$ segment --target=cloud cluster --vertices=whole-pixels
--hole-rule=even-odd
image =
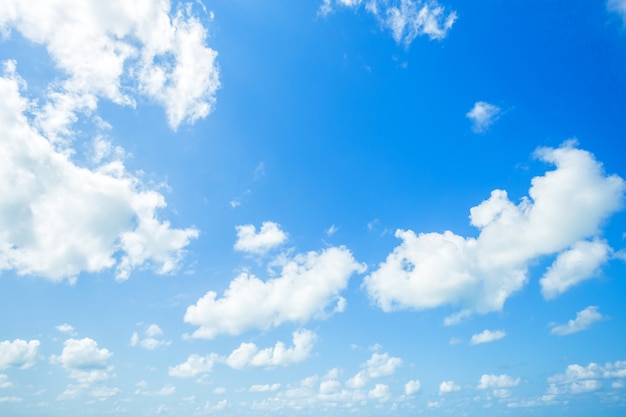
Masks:
[[[530,262],[543,255],[564,254],[582,247],[603,248],[603,243],[598,238],[603,221],[622,207],[626,184],[622,178],[604,173],[601,165],[589,152],[579,149],[570,141],[557,148],[541,148],[534,153],[539,160],[556,165],[556,169],[532,179],[529,195],[515,205],[504,190],[494,190],[489,198],[470,210],[471,224],[480,230],[477,238],[460,236],[451,232],[417,234],[410,230],[398,230],[395,235],[403,241],[363,282],[370,296],[384,311],[403,309],[424,309],[447,305],[461,307],[460,313],[446,322],[451,323],[474,313],[482,314],[501,310],[508,297],[523,287],[527,280],[527,272]],[[572,262],[559,261],[542,283],[564,289],[585,278],[597,268],[603,256],[586,255],[594,260],[581,263],[589,266],[565,286],[560,281],[569,279],[562,275]]]
[[[242,369],[245,367],[264,367],[268,368],[280,366],[287,366],[294,363],[301,362],[309,356],[316,338],[316,334],[309,330],[303,329],[293,333],[293,347],[286,347],[284,343],[279,341],[273,348],[271,347],[260,350],[254,343],[243,343],[226,358],[226,363],[231,367],[237,369]]]
[[[109,379],[113,370],[113,366],[109,364],[109,360],[114,354],[105,348],[99,349],[96,341],[90,338],[76,339],[71,338],[65,341],[63,350],[60,356],[55,355],[51,357],[51,362],[60,364],[68,373],[71,378],[76,380],[81,384],[88,385]]]
[[[83,1],[73,0],[37,0],[27,3],[17,0],[6,0],[0,8],[0,28],[17,31],[31,41],[44,46],[58,68],[68,75],[50,98],[49,106],[42,113],[43,131],[62,133],[73,117],[75,111],[94,110],[99,96],[123,105],[135,105],[133,94],[141,94],[164,106],[170,126],[175,129],[183,122],[192,123],[199,118],[205,117],[212,109],[219,84],[218,70],[215,61],[217,53],[205,45],[207,33],[201,22],[190,14],[191,4],[181,6],[175,11],[170,11],[170,2],[166,0],[144,0],[137,2],[118,0],[103,2],[96,0]]]
[[[191,354],[184,363],[169,368],[168,373],[171,376],[181,378],[188,378],[193,377],[199,374],[208,373],[212,371],[214,365],[219,358],[217,354],[212,353],[205,356],[201,356],[197,354]]]
[[[492,104],[483,101],[479,101],[474,104],[473,108],[465,115],[472,121],[472,130],[476,133],[481,133],[487,130],[495,121],[498,117],[501,111],[500,108]]]
[[[260,255],[267,253],[271,249],[276,247],[282,244],[286,241],[287,237],[286,233],[282,231],[277,223],[265,221],[257,234],[255,226],[251,224],[247,225],[236,226],[237,238],[234,248],[239,251]]]
[[[557,395],[568,394],[578,394],[597,390],[602,387],[602,380],[612,380],[626,378],[626,361],[619,361],[612,363],[607,363],[603,366],[592,362],[586,366],[582,366],[577,364],[569,365],[564,374],[558,374],[548,378],[549,387],[547,396],[550,400],[554,399]]]
[[[462,388],[453,381],[444,381],[440,384],[439,389],[439,393],[441,394],[445,394],[453,392],[460,391],[461,389]]]
[[[120,161],[113,161],[92,169],[77,166],[66,153],[58,151],[27,119],[25,112],[31,105],[19,94],[23,82],[15,72],[15,62],[7,62],[4,77],[0,77],[0,132],[0,146],[4,150],[0,158],[0,193],[3,197],[0,202],[0,271],[11,269],[22,275],[37,275],[56,281],[67,279],[73,281],[80,272],[96,272],[116,266],[118,280],[127,279],[134,268],[152,264],[157,273],[167,273],[176,269],[182,257],[184,248],[199,233],[195,228],[179,229],[172,228],[169,222],[160,220],[157,212],[166,205],[163,195],[156,191],[148,189],[138,178],[127,172]]]
[[[387,353],[380,354],[375,352],[365,363],[360,366],[364,368],[346,382],[346,386],[350,388],[356,389],[364,387],[368,383],[370,379],[380,378],[380,377],[392,375],[398,367],[402,365],[402,360],[397,357],[392,357]]]
[[[167,346],[171,344],[171,341],[162,339],[162,337],[164,334],[161,328],[156,324],[151,324],[145,331],[145,337],[141,339],[138,332],[133,332],[130,342],[132,347],[139,346],[145,349],[150,350],[154,350],[160,346]]]
[[[332,247],[322,251],[299,254],[292,258],[283,257],[276,261],[281,268],[280,276],[264,281],[249,273],[242,273],[232,281],[222,297],[217,299],[217,292],[210,291],[188,308],[184,317],[185,322],[199,327],[191,336],[195,338],[211,339],[220,334],[238,335],[250,329],[266,329],[288,322],[305,322],[312,318],[320,318],[327,315],[326,308],[333,302],[341,304],[340,292],[346,288],[350,276],[356,272],[364,272],[365,267],[355,261],[350,251],[344,247]]]
[[[598,312],[598,307],[594,306],[590,306],[576,313],[576,319],[569,320],[567,324],[558,325],[554,325],[551,330],[551,334],[555,334],[560,336],[572,334],[585,330],[598,321],[604,319],[604,316]]]
[[[505,374],[499,375],[487,374],[483,374],[481,378],[477,387],[479,389],[490,389],[507,388],[517,386],[520,382],[520,378],[513,378]]]
[[[31,368],[35,363],[37,359],[37,355],[40,344],[40,340],[33,340],[27,341],[20,339],[16,339],[12,341],[7,340],[0,342],[0,370],[12,367],[23,369]]]
[[[380,0],[369,0],[365,1],[359,0],[324,0],[318,12],[320,16],[325,16],[333,12],[336,8],[341,7],[358,8],[364,3],[366,10],[374,16],[383,28],[390,31],[396,43],[408,46],[419,36],[425,35],[431,39],[443,39],[451,28],[457,17],[456,12],[445,13],[445,9],[434,0],[427,1],[417,0],[399,0],[394,1]]]

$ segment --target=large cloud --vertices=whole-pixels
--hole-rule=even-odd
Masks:
[[[205,45],[206,30],[200,21],[191,15],[191,3],[173,12],[168,0],[143,0],[130,2],[123,0],[100,1],[96,0],[36,0],[25,2],[18,0],[5,0],[0,7],[0,28],[17,30],[26,38],[45,47],[59,69],[66,73],[68,78],[62,82],[44,113],[45,131],[63,130],[63,125],[71,118],[74,111],[94,108],[99,96],[121,104],[134,104],[132,93],[141,93],[165,107],[169,124],[175,129],[183,122],[193,123],[196,119],[204,117],[212,110],[219,81],[215,60],[217,53]]]
[[[264,329],[280,325],[285,322],[304,322],[315,317],[323,317],[328,313],[324,310],[333,302],[343,305],[339,293],[346,288],[350,276],[355,272],[363,272],[365,267],[356,262],[349,250],[343,247],[332,247],[320,252],[312,252],[297,255],[292,259],[281,258],[280,265],[282,269],[280,276],[264,281],[251,274],[243,273],[233,280],[221,298],[217,298],[217,292],[210,291],[187,309],[184,321],[198,327],[191,337],[210,339],[219,334],[238,335],[251,328]]]
[[[529,194],[517,204],[510,201],[505,190],[494,190],[489,198],[470,210],[471,224],[481,230],[477,238],[466,238],[450,232],[417,234],[410,230],[398,230],[395,235],[403,241],[375,271],[365,278],[364,283],[371,298],[385,311],[404,309],[424,309],[447,305],[459,306],[462,310],[447,323],[473,313],[486,313],[500,310],[508,297],[523,287],[527,280],[527,270],[530,262],[543,255],[550,255],[578,247],[586,239],[597,236],[604,220],[621,207],[625,188],[625,181],[616,175],[605,176],[601,165],[589,152],[575,148],[574,143],[570,141],[557,148],[540,148],[535,155],[543,161],[556,165],[556,169],[533,179]]]
[[[139,179],[127,172],[120,160],[112,160],[93,169],[77,166],[66,153],[56,151],[51,143],[36,129],[30,125],[25,113],[29,105],[20,93],[21,80],[15,72],[15,64],[9,61],[5,66],[5,76],[0,78],[0,147],[4,150],[0,155],[0,237],[0,270],[13,269],[20,274],[38,275],[57,281],[65,278],[74,279],[81,271],[94,272],[117,266],[117,279],[126,279],[133,268],[152,264],[158,273],[167,273],[176,269],[182,257],[183,249],[199,232],[194,228],[176,229],[158,218],[158,210],[166,206],[164,197],[156,191],[148,189]]]
[[[331,13],[338,7],[356,8],[365,3],[366,10],[374,16],[383,28],[390,31],[395,41],[399,44],[409,45],[419,36],[427,36],[431,39],[441,39],[445,37],[457,18],[456,12],[445,13],[444,8],[435,1],[409,0],[396,0],[392,1],[382,0],[369,0],[365,2],[361,0],[324,0],[318,12],[319,15],[325,16]]]

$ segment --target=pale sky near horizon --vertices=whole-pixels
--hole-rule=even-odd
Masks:
[[[626,199],[626,0],[586,2],[414,0],[200,1],[134,0],[4,0],[0,10],[0,416],[50,416],[345,416],[622,416],[626,411]]]

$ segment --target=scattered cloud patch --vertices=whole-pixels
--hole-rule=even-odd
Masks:
[[[237,335],[254,328],[263,329],[274,327],[286,322],[304,322],[313,318],[322,318],[327,316],[326,308],[340,299],[339,293],[346,288],[350,276],[356,272],[363,273],[366,267],[356,262],[349,250],[344,247],[332,247],[319,252],[312,252],[297,255],[292,258],[282,257],[275,263],[282,269],[279,277],[263,281],[252,274],[242,273],[232,281],[222,297],[218,299],[216,292],[210,291],[194,304],[188,307],[184,318],[186,322],[200,327],[190,336],[194,338],[212,339],[219,334]]]
[[[33,366],[37,359],[38,350],[41,343],[39,340],[32,340],[28,341],[20,339],[16,339],[12,341],[7,340],[0,342],[0,370],[12,367],[20,369],[27,369]]]
[[[518,386],[520,382],[520,378],[514,378],[505,374],[499,375],[488,374],[484,374],[481,378],[477,387],[479,389],[489,389],[508,388]]]
[[[0,389],[4,389],[12,387],[14,385],[8,380],[8,376],[5,374],[0,374]]]
[[[254,385],[249,388],[249,392],[272,392],[276,391],[280,388],[281,384],[277,383],[274,384]]]
[[[271,368],[279,366],[287,366],[304,360],[309,357],[311,351],[317,334],[309,330],[303,329],[293,333],[293,347],[286,347],[284,343],[279,341],[274,347],[266,348],[261,350],[253,343],[243,343],[228,356],[226,363],[231,367],[237,369],[242,369],[246,367],[262,367]]]
[[[166,385],[158,390],[150,390],[147,381],[141,381],[136,384],[135,395],[150,396],[167,396],[171,395],[175,393],[176,389],[173,385]]]
[[[375,17],[382,28],[389,31],[397,44],[402,44],[407,47],[419,36],[427,36],[432,40],[437,40],[445,38],[448,32],[452,27],[457,18],[456,11],[446,13],[445,8],[433,0],[429,1],[415,0],[397,0],[393,1],[379,0],[369,0],[365,2],[358,0],[324,0],[318,11],[318,15],[327,16],[338,8],[349,8],[356,9],[365,3],[365,10]]]
[[[483,332],[476,334],[472,336],[470,341],[470,345],[475,345],[479,344],[492,342],[503,338],[507,335],[504,331],[500,330],[490,331],[492,330],[484,330]]]
[[[439,392],[440,394],[444,394],[458,391],[462,390],[460,389],[462,388],[453,381],[444,381],[440,384],[439,388]]]
[[[553,400],[557,395],[570,394],[580,394],[597,390],[601,388],[603,380],[618,380],[626,377],[626,361],[618,361],[613,363],[607,363],[603,366],[592,362],[585,366],[574,364],[568,366],[565,373],[561,374],[557,374],[548,378],[549,387],[546,396]]]
[[[338,227],[333,224],[327,229],[325,233],[329,237],[335,234],[339,229]]]
[[[472,108],[466,115],[472,123],[472,130],[476,133],[484,133],[497,119],[501,112],[500,108],[492,104],[482,101],[477,101]]]
[[[171,341],[162,339],[162,337],[164,334],[161,328],[156,324],[151,324],[145,331],[145,337],[143,338],[140,337],[138,332],[134,332],[131,337],[130,342],[131,346],[135,347],[138,346],[148,350],[154,350],[160,346],[167,346],[171,344]]]
[[[193,354],[188,357],[187,361],[168,369],[168,374],[171,376],[181,378],[190,378],[200,374],[209,373],[212,371],[214,365],[218,359],[218,355],[212,353],[205,356],[201,356],[197,354]]]
[[[368,383],[370,379],[378,378],[391,375],[395,373],[396,369],[402,365],[402,361],[400,358],[391,356],[387,353],[373,353],[371,357],[366,362],[361,365],[362,370],[345,382],[349,388],[357,389],[363,387]]]
[[[73,333],[74,331],[74,327],[66,323],[64,324],[63,324],[56,326],[55,327],[56,330],[62,333]]]
[[[475,313],[482,314],[501,310],[508,297],[526,284],[529,263],[542,255],[557,254],[568,250],[579,242],[590,237],[597,237],[604,220],[622,207],[626,182],[616,175],[605,175],[601,165],[589,152],[575,148],[574,142],[568,141],[558,148],[540,148],[534,153],[539,160],[556,165],[556,169],[532,179],[528,197],[523,197],[518,204],[512,203],[505,190],[494,190],[489,198],[470,210],[470,222],[480,230],[478,238],[466,238],[447,231],[443,233],[416,233],[410,230],[397,230],[395,236],[403,240],[378,268],[363,280],[371,299],[386,312],[403,309],[419,310],[447,305],[459,306],[461,311],[451,317],[449,325]]]
[[[552,264],[540,280],[541,290],[545,299],[553,299],[579,283],[595,276],[602,265],[607,262],[612,250],[605,241],[597,239],[590,241],[581,241],[577,242],[569,249],[560,253]]]
[[[253,254],[262,255],[266,253],[271,249],[281,245],[288,239],[286,233],[282,231],[277,223],[267,221],[262,224],[258,234],[254,225],[250,224],[248,225],[236,226],[237,240],[234,246],[235,250]]]
[[[421,384],[419,380],[410,380],[405,384],[404,389],[406,395],[412,395],[420,391],[421,387]]]
[[[608,0],[607,5],[608,10],[615,13],[619,14],[622,18],[625,24],[626,24],[626,0]]]
[[[97,342],[90,338],[76,339],[71,339],[65,340],[63,349],[60,356],[53,355],[50,362],[60,364],[68,373],[70,378],[74,379],[84,386],[88,386],[94,383],[103,381],[110,378],[113,370],[113,366],[109,364],[109,360],[114,354],[105,348],[98,348]]]
[[[576,313],[576,319],[569,320],[567,324],[558,325],[554,325],[551,330],[551,334],[553,334],[561,336],[576,333],[587,329],[596,322],[604,319],[605,318],[602,314],[598,312],[598,306],[590,306]]]

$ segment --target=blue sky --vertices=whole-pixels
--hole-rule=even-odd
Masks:
[[[1,415],[30,416],[126,415],[313,416],[448,416],[622,416],[626,407],[626,317],[623,306],[626,270],[626,146],[626,1],[584,2],[361,0],[170,2],[166,1],[12,0],[0,4],[0,408]]]

